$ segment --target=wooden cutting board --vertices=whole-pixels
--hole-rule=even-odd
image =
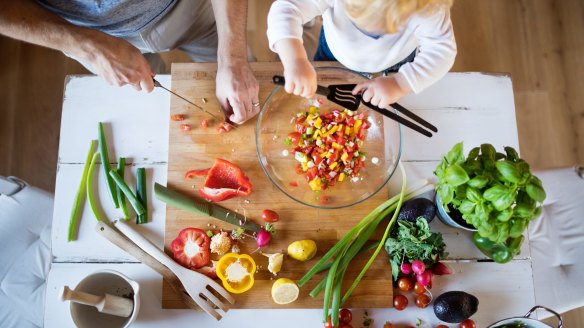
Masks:
[[[239,197],[221,202],[221,205],[241,213],[245,210],[246,215],[257,223],[262,224],[260,214],[263,209],[271,209],[280,214],[280,221],[275,224],[277,231],[271,242],[263,251],[267,253],[286,252],[287,246],[295,240],[311,239],[316,241],[318,248],[316,259],[303,263],[286,256],[280,273],[275,277],[267,271],[268,260],[258,252],[251,254],[260,269],[255,275],[255,286],[245,294],[235,295],[236,301],[234,308],[322,308],[322,295],[318,298],[311,298],[308,294],[325,275],[319,274],[303,287],[297,301],[288,305],[277,305],[272,301],[270,291],[272,284],[277,278],[284,277],[298,281],[321,256],[369,212],[388,198],[388,192],[385,188],[367,201],[351,207],[335,210],[320,210],[300,204],[289,198],[272,185],[260,166],[255,147],[255,118],[226,134],[218,134],[216,129],[219,123],[174,95],[171,99],[171,114],[183,114],[188,117],[182,122],[170,121],[168,172],[168,187],[186,194],[196,194],[203,182],[203,178],[185,179],[184,174],[187,170],[210,168],[217,157],[233,162],[243,170],[253,185],[253,193],[247,197]],[[216,63],[190,63],[186,64],[172,64],[172,90],[201,106],[208,111],[222,118],[222,113],[215,97]],[[393,298],[391,276],[387,253],[383,250],[345,305],[354,308],[378,308],[391,307]],[[171,256],[170,244],[183,228],[192,227],[208,230],[214,227],[232,230],[232,226],[215,219],[167,206],[165,230],[165,251]],[[262,105],[274,86],[270,81],[274,74],[283,74],[280,63],[253,63],[252,67],[260,84],[260,101]],[[186,308],[170,286],[163,283],[162,308]],[[360,271],[373,252],[369,252],[358,256],[345,275],[346,289]],[[256,249],[255,241],[248,239],[242,247],[242,252],[249,253]],[[180,129],[180,123],[192,125],[192,130],[186,132]],[[203,119],[209,119],[209,128],[203,128],[199,125]],[[322,63],[328,67],[332,63]]]

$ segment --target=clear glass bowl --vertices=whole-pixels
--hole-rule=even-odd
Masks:
[[[362,105],[357,109],[356,114],[366,111],[371,125],[362,148],[366,154],[365,167],[361,169],[359,181],[353,181],[348,178],[324,190],[312,191],[305,179],[304,174],[295,173],[296,161],[291,147],[284,142],[290,132],[294,132],[294,119],[298,112],[305,111],[315,103],[316,99],[308,99],[286,93],[283,87],[276,86],[267,99],[258,117],[256,128],[256,147],[261,167],[274,185],[289,197],[305,205],[318,208],[331,209],[351,206],[366,200],[375,194],[389,181],[397,166],[401,153],[401,132],[399,124]],[[318,85],[357,83],[364,80],[364,76],[344,68],[324,67],[317,69]],[[316,95],[322,102],[319,113],[325,113],[341,107],[320,95]],[[372,158],[377,158],[378,162],[374,164]]]

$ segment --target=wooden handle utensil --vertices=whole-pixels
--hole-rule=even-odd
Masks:
[[[132,314],[134,305],[133,300],[118,296],[107,294],[103,296],[99,296],[83,292],[72,290],[67,286],[64,286],[61,291],[60,296],[61,301],[69,301],[77,303],[95,307],[99,312],[122,317],[128,317]]]

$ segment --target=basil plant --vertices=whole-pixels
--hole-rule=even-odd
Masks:
[[[541,180],[532,174],[528,163],[519,158],[517,151],[511,147],[504,147],[505,153],[497,152],[491,144],[484,144],[471,150],[465,159],[463,151],[463,142],[455,145],[445,156],[434,172],[438,179],[436,189],[443,207],[448,212],[450,206],[460,212],[464,220],[476,228],[481,236],[487,238],[496,243],[504,242],[509,238],[515,238],[520,237],[530,221],[538,217],[542,209],[541,204],[546,196]]]

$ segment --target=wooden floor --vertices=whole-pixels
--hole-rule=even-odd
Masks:
[[[577,163],[584,163],[584,64],[584,0],[456,0],[452,13],[459,53],[452,71],[476,71],[509,73],[513,78],[521,151],[522,156],[536,169],[570,166]],[[54,191],[64,77],[68,74],[85,73],[84,69],[78,64],[59,53],[0,37],[0,175],[16,175],[48,191]],[[250,47],[258,61],[274,60],[276,56],[267,49],[265,33],[265,16],[270,2],[263,0],[252,0],[250,6],[248,34]],[[584,311],[578,310],[568,315],[565,327],[584,327]],[[166,61],[184,60],[184,56],[173,53],[165,56]]]

